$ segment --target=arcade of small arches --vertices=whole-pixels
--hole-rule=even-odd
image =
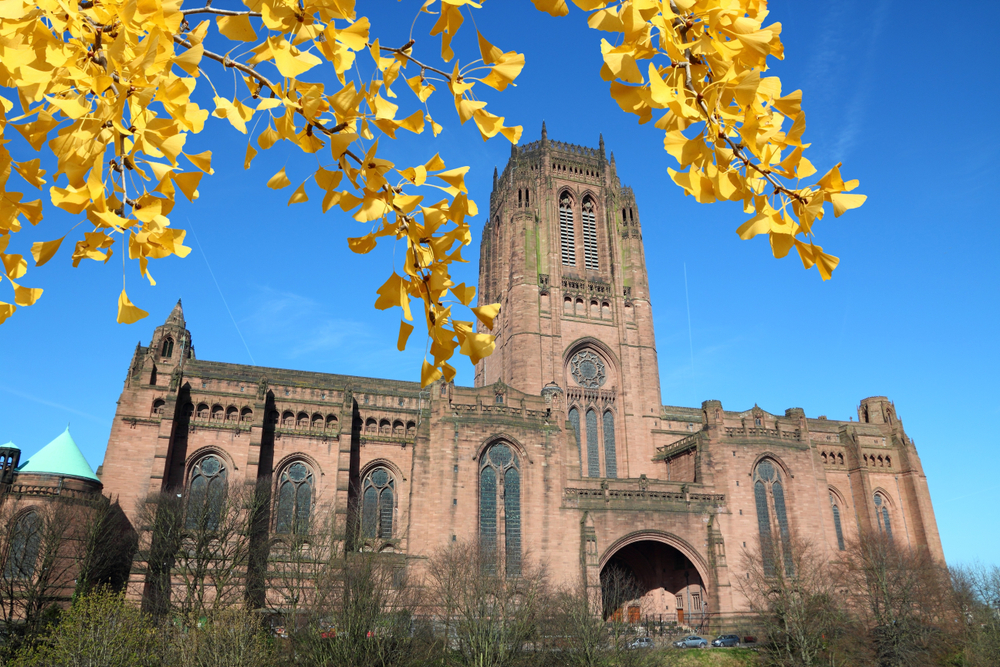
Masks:
[[[612,315],[611,304],[608,300],[599,301],[595,299],[590,299],[589,308],[583,297],[578,296],[574,299],[571,295],[564,296],[563,307],[564,314],[579,317],[588,317],[593,319],[612,320]]]
[[[874,455],[864,454],[863,459],[866,466],[873,467],[892,467],[891,457],[888,455]]]
[[[389,437],[414,437],[416,430],[416,423],[413,421],[404,422],[400,420],[396,420],[391,422],[387,419],[376,420],[375,418],[368,418],[364,423],[363,434],[370,436],[375,435]]]

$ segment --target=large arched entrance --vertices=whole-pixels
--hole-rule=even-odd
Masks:
[[[707,590],[699,568],[679,549],[655,538],[639,538],[625,543],[607,556],[601,570],[601,581],[604,618],[615,618],[637,623],[644,620],[669,622],[675,620],[680,624],[695,625],[701,622],[708,610]]]

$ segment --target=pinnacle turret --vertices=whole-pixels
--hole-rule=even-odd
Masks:
[[[177,303],[166,320],[164,324],[174,324],[182,327],[186,327],[181,300],[179,298]]]

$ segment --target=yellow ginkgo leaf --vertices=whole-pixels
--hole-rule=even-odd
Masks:
[[[252,161],[257,154],[257,152],[248,141],[247,149],[244,162],[244,169],[249,169],[251,165]]]
[[[412,321],[412,317],[409,306],[408,283],[400,276],[394,272],[390,278],[376,291],[379,296],[375,303],[375,308],[381,310],[385,310],[392,307],[401,307],[404,312],[405,320]]]
[[[273,189],[281,189],[288,186],[291,182],[288,178],[285,172],[284,166],[282,169],[271,177],[267,183],[267,187]]]
[[[210,150],[197,154],[184,154],[197,168],[206,173],[211,174],[214,172],[211,166],[211,161],[212,153]]]
[[[289,205],[306,202],[310,199],[309,198],[305,189],[305,183],[302,183],[293,193],[289,200],[287,205]]]
[[[41,295],[44,289],[39,288],[26,288],[11,280],[11,283],[14,289],[15,299],[15,303],[19,306],[27,307],[33,305]]]
[[[834,193],[829,195],[829,199],[833,205],[835,217],[838,217],[847,211],[861,206],[867,199],[867,195],[855,194]]]
[[[3,324],[5,320],[11,316],[16,310],[16,306],[5,302],[0,302],[0,324]]]
[[[532,0],[533,3],[538,10],[546,12],[555,17],[567,16],[568,12],[568,7],[565,0]]]
[[[125,290],[123,288],[118,301],[118,314],[117,321],[120,323],[130,324],[135,322],[148,316],[148,312],[145,311],[132,304],[128,298]]]
[[[500,303],[496,303],[470,309],[476,315],[477,319],[485,325],[488,329],[492,330],[494,325],[494,320],[500,311]]]
[[[425,359],[422,364],[421,377],[421,386],[426,387],[440,379],[443,372],[432,365]]]
[[[203,175],[203,172],[185,172],[178,174],[174,174],[173,181],[189,201],[194,201],[199,197],[197,188]]]
[[[452,292],[459,301],[464,305],[469,305],[473,300],[476,290],[475,286],[466,286],[464,282],[450,289]]]
[[[397,349],[400,351],[404,351],[409,337],[413,330],[414,326],[404,321],[400,321],[400,326],[397,343]]]
[[[248,42],[255,41],[257,37],[248,15],[244,14],[233,16],[221,16],[217,18],[218,27],[221,34],[231,40]]]
[[[348,243],[351,250],[358,254],[366,254],[376,247],[377,239],[372,234],[361,237],[348,238]]]
[[[55,240],[44,242],[35,242],[32,246],[31,252],[37,266],[42,266],[51,259],[58,250],[66,236]]]
[[[27,269],[27,263],[21,254],[4,254],[0,253],[0,260],[4,267],[6,276],[12,280],[21,278],[25,273]]]

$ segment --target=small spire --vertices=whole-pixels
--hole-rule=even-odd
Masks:
[[[168,317],[165,323],[168,324],[175,324],[184,327],[185,323],[181,299],[178,299],[177,303]]]
[[[495,165],[493,176],[493,189],[496,190],[498,181],[498,172],[496,167]]]
[[[615,163],[615,159],[613,151],[610,154],[610,162],[613,166]]]
[[[547,139],[547,131],[545,121],[543,120],[541,132],[541,137],[543,141]]]
[[[603,138],[603,134],[599,134],[599,152],[602,157],[604,156],[605,152],[605,143]]]

